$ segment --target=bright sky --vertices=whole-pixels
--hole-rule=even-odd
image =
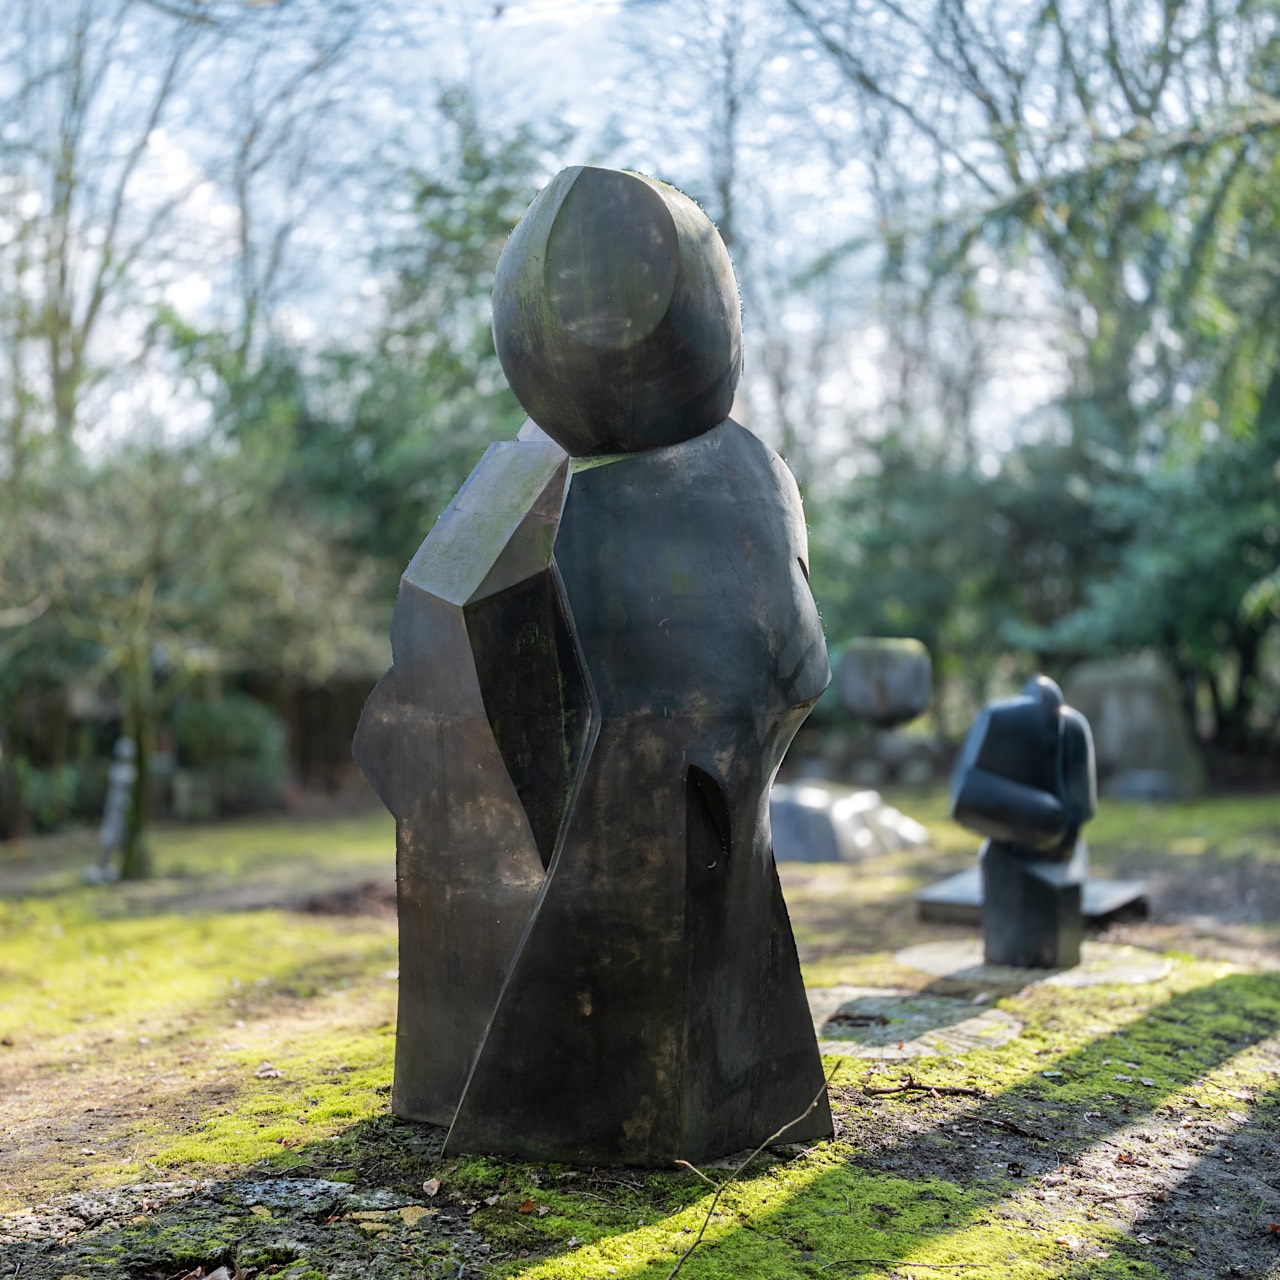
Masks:
[[[656,0],[451,0],[435,11],[412,0],[386,0],[367,20],[372,41],[351,84],[363,121],[357,134],[338,124],[323,140],[333,159],[351,158],[351,170],[326,189],[258,191],[253,211],[260,240],[282,219],[300,216],[292,235],[292,289],[276,313],[284,331],[297,340],[321,339],[366,323],[377,283],[369,274],[361,218],[397,216],[366,193],[386,138],[398,134],[404,154],[429,167],[435,146],[433,100],[441,83],[462,82],[478,99],[485,128],[530,119],[569,123],[577,132],[567,148],[543,158],[547,176],[569,162],[612,163],[649,172],[706,199],[714,193],[709,174],[717,149],[715,104],[707,100],[717,51],[704,28],[689,26],[689,10]],[[870,212],[860,169],[820,146],[791,144],[795,101],[809,97],[818,62],[770,41],[769,29],[750,27],[746,55],[760,78],[743,104],[736,211],[745,231],[736,253],[746,300],[748,378],[756,377],[771,328],[801,349],[805,331],[818,332],[820,300],[785,285],[818,255],[869,230]],[[193,324],[209,325],[222,309],[239,254],[239,214],[224,171],[203,156],[199,138],[164,122],[152,132],[132,189],[146,207],[182,198],[178,234],[160,244],[139,280],[148,313],[158,295]],[[818,438],[843,439],[851,407],[872,416],[881,393],[886,332],[865,315],[870,287],[852,260],[834,287],[835,322],[848,326],[847,338],[801,374],[819,383],[810,403],[832,426],[810,430]],[[98,355],[128,368],[129,394],[104,389],[101,407],[117,435],[149,413],[174,422],[190,416],[195,399],[178,394],[162,361],[130,362],[142,335],[140,325],[128,321],[104,328]],[[1035,334],[1024,332],[1008,353],[981,414],[995,448],[1009,439],[1016,419],[1044,395],[1055,373],[1033,354]],[[218,85],[237,85],[243,68],[224,59],[183,89],[209,121],[226,118],[231,101],[218,102]],[[817,113],[836,132],[847,108],[834,99]],[[139,72],[135,61],[124,89],[135,93]]]

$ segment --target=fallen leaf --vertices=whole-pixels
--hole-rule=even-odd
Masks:
[[[277,1068],[268,1062],[263,1062],[254,1072],[255,1078],[263,1079],[270,1078],[279,1078],[283,1077],[284,1073],[281,1069]]]
[[[497,1193],[484,1199],[484,1203],[490,1207],[495,1206],[499,1201],[500,1197]]]
[[[441,1185],[440,1179],[434,1177],[427,1180],[423,1183],[423,1191],[429,1196],[434,1196],[439,1192]]]
[[[546,1216],[550,1211],[549,1206],[543,1205],[539,1205],[537,1208],[537,1212],[539,1216]]]
[[[1149,1087],[1155,1087],[1156,1082],[1150,1078],[1143,1077],[1138,1081],[1141,1085]]]
[[[537,1207],[535,1203],[532,1199],[525,1199],[518,1207],[518,1212],[524,1214],[533,1213]]]
[[[1054,1243],[1066,1246],[1069,1249],[1074,1250],[1080,1247],[1081,1242],[1079,1238],[1072,1235],[1062,1235],[1055,1238]]]
[[[567,1243],[567,1247],[572,1248],[577,1246],[580,1242],[576,1236],[571,1236]],[[1280,1225],[1273,1224],[1272,1230],[1280,1231]]]
[[[1120,1082],[1131,1082],[1133,1078],[1131,1075],[1121,1074],[1113,1074],[1113,1080]]]

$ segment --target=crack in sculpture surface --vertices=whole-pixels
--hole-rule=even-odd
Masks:
[[[675,189],[637,175],[580,167],[558,174],[522,218],[499,264],[494,301],[495,340],[507,377],[532,419],[517,439],[492,445],[405,571],[393,626],[394,665],[367,703],[355,744],[357,761],[397,819],[401,989],[393,1110],[449,1127],[446,1148],[571,1162],[661,1164],[751,1147],[805,1111],[823,1079],[792,937],[774,866],[768,822],[768,791],[787,745],[830,677],[824,640],[807,579],[807,541],[798,490],[783,461],[727,415],[742,360],[737,291],[726,251],[705,215]],[[798,1141],[831,1134],[826,1101],[785,1136]]]

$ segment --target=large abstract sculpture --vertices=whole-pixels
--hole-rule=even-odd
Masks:
[[[404,572],[393,625],[394,664],[368,702],[354,743],[357,761],[397,819],[400,932],[400,999],[393,1109],[400,1115],[450,1126],[445,1148],[572,1162],[662,1164],[754,1146],[805,1113],[822,1088],[821,1068],[769,839],[768,790],[786,747],[829,678],[825,643],[807,581],[807,537],[796,483],[776,454],[727,416],[742,362],[738,294],[727,252],[708,219],[677,190],[634,174],[578,167],[560,173],[526,211],[499,263],[494,296],[494,339],[507,378],[532,419],[515,440],[492,445]],[[825,1096],[782,1139],[809,1140],[832,1132]]]
[[[1078,964],[1083,927],[1082,896],[1088,869],[1087,846],[1078,838],[1081,827],[1096,812],[1096,778],[1090,726],[1081,714],[1064,704],[1061,689],[1049,678],[1039,675],[1028,682],[1019,697],[986,706],[972,726],[956,765],[952,790],[952,815],[956,821],[988,837],[981,850],[984,950],[986,963],[1033,967],[1065,968]]]

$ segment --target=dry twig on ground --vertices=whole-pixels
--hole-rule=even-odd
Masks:
[[[678,1159],[675,1164],[689,1170],[715,1189],[715,1194],[707,1210],[702,1224],[694,1240],[681,1256],[665,1279],[674,1280],[687,1260],[700,1243],[722,1194],[760,1154],[765,1148],[776,1141],[788,1130],[808,1117],[817,1106],[823,1095],[829,1088],[838,1066],[825,1080],[809,1105],[800,1115],[789,1121],[768,1137],[741,1162],[723,1182],[717,1183],[688,1161]]]

